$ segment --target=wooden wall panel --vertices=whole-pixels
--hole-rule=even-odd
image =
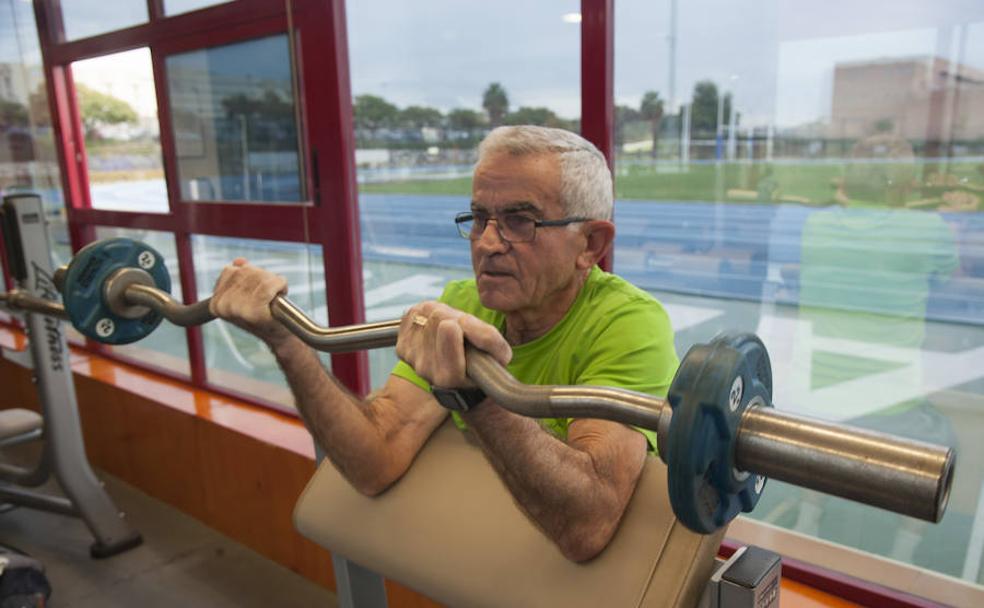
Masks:
[[[388,602],[390,606],[404,608],[441,608],[442,605],[397,582],[387,579],[385,582]]]
[[[196,448],[198,422],[194,417],[149,401],[141,397],[120,391],[113,386],[77,375],[76,385],[88,455],[93,464],[200,520],[208,524],[204,484],[199,474],[201,467]]]

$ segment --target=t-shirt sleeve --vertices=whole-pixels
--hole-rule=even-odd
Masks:
[[[411,366],[400,359],[391,371],[391,375],[399,377],[409,381],[416,385],[426,392],[430,392],[430,386],[428,382],[419,376]]]
[[[591,346],[583,360],[583,367],[579,370],[577,384],[605,386],[623,388],[665,398],[679,363],[675,348],[673,332],[668,315],[658,302],[642,300],[623,305],[616,314],[609,317],[610,321]],[[647,439],[652,449],[657,450],[655,431],[636,427]]]

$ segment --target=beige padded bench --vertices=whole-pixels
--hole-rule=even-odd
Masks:
[[[12,445],[39,438],[43,431],[43,419],[41,415],[31,410],[18,408],[0,410],[0,447]]]
[[[571,563],[521,512],[479,449],[467,441],[465,435],[448,422],[435,432],[404,478],[383,494],[372,499],[356,492],[327,461],[323,462],[301,496],[295,510],[295,525],[304,536],[333,552],[410,587],[439,602],[454,607],[551,606],[578,607],[663,607],[696,605],[713,569],[714,561],[724,531],[705,537],[687,530],[673,515],[666,491],[666,466],[655,457],[649,458],[638,487],[614,540],[600,556],[585,564]]]

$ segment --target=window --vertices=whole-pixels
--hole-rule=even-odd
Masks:
[[[66,40],[76,40],[144,23],[148,20],[147,3],[142,0],[121,0],[113,3],[88,0],[62,0],[60,4],[61,8]]]
[[[163,169],[157,112],[157,102],[149,49],[142,48],[73,63],[72,68],[86,151],[90,197],[93,208],[143,212],[164,213],[168,211],[168,201]]]
[[[326,295],[321,246],[271,241],[224,238],[195,235],[192,244],[200,299],[208,297],[223,268],[237,257],[243,257],[253,264],[286,277],[289,287],[288,297],[319,325],[327,325]],[[214,321],[202,327],[209,383],[240,393],[262,396],[265,400],[289,409],[293,407],[293,398],[271,352],[261,340],[223,321]],[[326,355],[323,359],[327,366],[328,360]]]
[[[208,201],[223,200],[296,202],[304,199],[302,166],[300,161],[294,97],[287,37],[280,35],[170,56],[166,59],[174,143],[183,200]]]
[[[984,119],[972,109],[984,102],[984,9],[965,11],[963,3],[911,0],[892,8],[806,2],[762,5],[750,16],[746,7],[716,0],[663,5],[627,0],[616,7],[616,271],[657,295],[666,305],[676,330],[679,352],[726,329],[758,332],[772,352],[777,407],[872,429],[959,448],[961,464],[946,517],[937,527],[772,481],[751,518],[981,583],[983,461],[973,451],[984,423],[984,379],[979,361],[984,343],[984,269],[979,244],[984,226]]]
[[[51,129],[44,75],[31,5],[13,0],[0,0],[0,106],[0,196],[20,192],[34,192],[40,195],[45,207],[53,245],[52,258],[55,266],[65,263],[71,257],[71,248],[68,240],[63,197],[61,192],[60,175]]]
[[[502,124],[542,124],[580,130],[580,53],[579,3],[571,0],[558,3],[469,3],[447,2],[412,4],[387,0],[346,3],[348,23],[363,250],[367,319],[374,320],[399,316],[406,307],[425,298],[438,298],[447,280],[471,276],[468,244],[457,236],[453,215],[468,208],[477,144],[492,127]],[[370,352],[373,387],[383,384],[396,360],[391,350]]]

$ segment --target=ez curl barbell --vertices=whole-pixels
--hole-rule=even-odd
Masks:
[[[772,408],[772,371],[767,349],[754,334],[728,334],[691,348],[683,359],[665,399],[625,389],[593,386],[539,386],[522,384],[488,354],[466,345],[466,370],[469,377],[500,405],[520,415],[541,418],[601,418],[657,431],[660,457],[667,464],[669,497],[677,518],[693,531],[708,534],[726,525],[740,512],[751,512],[761,496],[767,477],[933,522],[941,520],[948,502],[956,457],[953,449],[807,417]],[[120,344],[137,341],[152,332],[164,318],[181,327],[211,322],[207,299],[185,306],[169,296],[170,280],[161,255],[149,246],[133,240],[118,238],[94,242],[78,252],[69,265],[56,272],[55,283],[63,294],[64,306],[15,290],[0,297],[6,306],[67,319],[84,335],[103,343]],[[395,345],[400,320],[337,328],[320,327],[285,297],[278,297],[270,304],[273,316],[307,344],[324,352],[345,352]]]

